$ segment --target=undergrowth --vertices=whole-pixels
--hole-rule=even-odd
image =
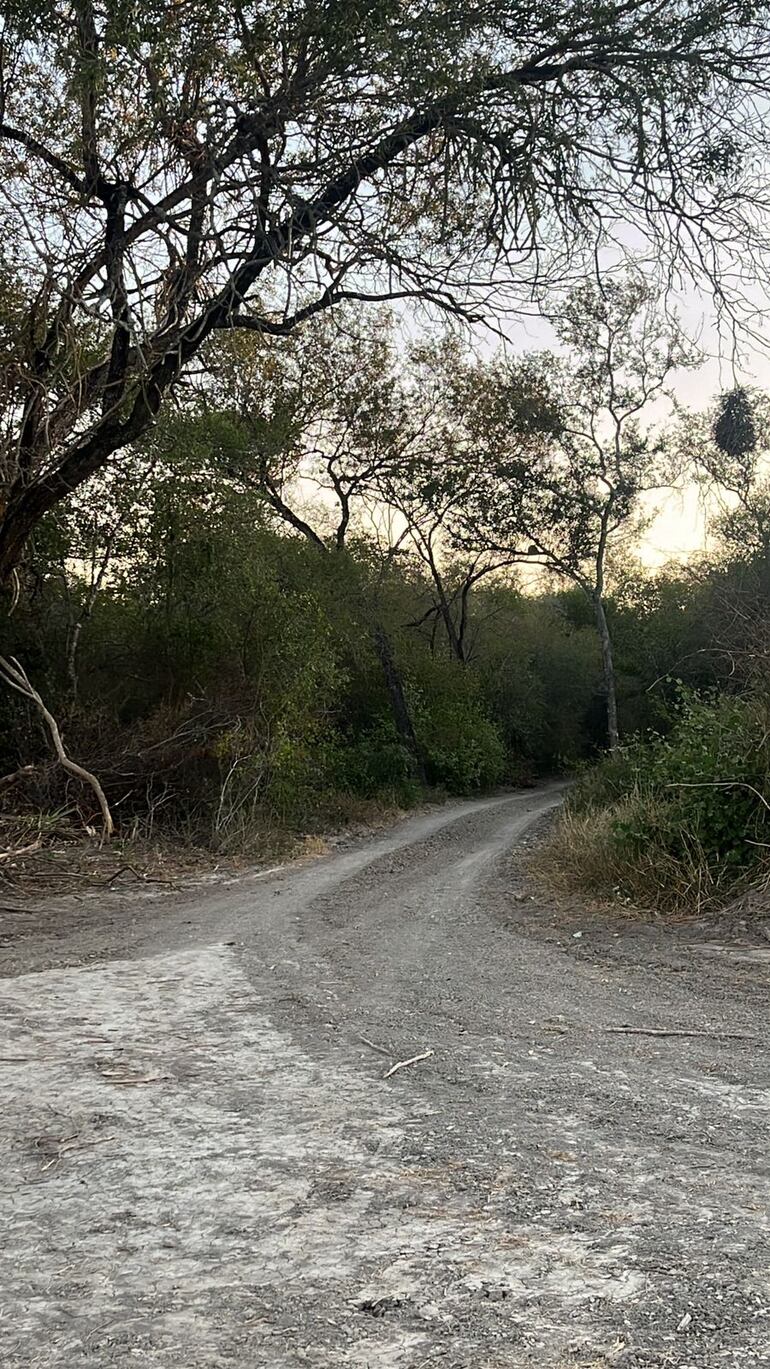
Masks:
[[[536,857],[537,868],[554,884],[614,898],[664,912],[696,912],[718,905],[770,872],[770,749],[768,704],[765,698],[703,698],[682,694],[671,732],[634,741],[578,778],[551,837]]]

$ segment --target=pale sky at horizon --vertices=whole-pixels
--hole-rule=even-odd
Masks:
[[[742,339],[736,356],[732,337],[721,336],[712,300],[693,291],[689,296],[681,296],[673,302],[683,330],[690,340],[696,340],[706,355],[705,363],[696,370],[683,369],[676,372],[670,388],[678,404],[696,413],[708,408],[720,392],[742,383],[770,391],[770,309],[764,327],[768,341]],[[686,489],[650,499],[650,507],[660,510],[638,546],[644,562],[653,568],[669,561],[683,560],[707,546],[706,520],[700,491],[693,485]],[[547,319],[532,315],[523,315],[507,321],[504,328],[512,352],[558,349],[554,331]],[[490,330],[481,329],[481,333],[492,339],[492,349],[501,342]],[[486,352],[488,343],[481,341],[481,349]],[[752,327],[756,333],[759,326],[755,320]]]

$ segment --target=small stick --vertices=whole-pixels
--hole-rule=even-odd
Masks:
[[[665,1037],[723,1039],[757,1041],[756,1037],[738,1033],[703,1031],[695,1029],[690,1030],[680,1029],[662,1029],[635,1027],[628,1025],[605,1027],[604,1031],[608,1033],[636,1034],[657,1037]]]
[[[390,1051],[371,1040],[365,1036],[357,1034],[357,1039],[367,1046],[388,1058],[390,1057]]]
[[[4,861],[16,857],[27,855],[35,852],[41,848],[42,844],[42,838],[37,838],[32,844],[22,847],[9,849],[0,853],[0,860]]]
[[[71,1138],[61,1143],[58,1153],[51,1158],[45,1165],[43,1165],[40,1172],[44,1173],[52,1167],[60,1162],[64,1155],[74,1150],[80,1150],[99,1145],[113,1140],[116,1138],[113,1135],[89,1140],[80,1141],[75,1138]]]
[[[416,1063],[431,1057],[434,1055],[434,1051],[430,1049],[424,1052],[394,1064],[383,1077],[387,1079],[399,1071]]]
[[[111,1084],[119,1086],[136,1086],[169,1080],[170,1076],[164,1074],[152,1076],[139,1076],[126,1074],[118,1070],[102,1070],[98,1073]]]
[[[76,1139],[62,1143],[61,1152],[66,1153],[73,1150],[80,1150],[100,1145],[112,1141],[116,1139],[115,1134],[102,1137],[82,1140]]]
[[[114,883],[123,873],[127,871],[133,874],[141,883],[155,883],[160,884],[173,885],[174,881],[172,880],[160,877],[151,877],[144,871],[138,871],[133,865],[123,865],[113,874],[111,878],[103,882],[103,887],[111,887]]]
[[[36,1062],[42,1059],[62,1059],[62,1057],[33,1055],[27,1055],[25,1056],[0,1056],[0,1063],[4,1064],[9,1063],[19,1063]]]

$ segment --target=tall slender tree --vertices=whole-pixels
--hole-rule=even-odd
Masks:
[[[636,275],[623,280],[583,286],[564,299],[556,327],[565,352],[466,365],[447,377],[446,391],[454,425],[451,449],[422,487],[424,496],[450,511],[446,531],[454,545],[484,551],[487,556],[542,567],[578,585],[591,602],[601,646],[609,747],[617,748],[619,733],[614,657],[606,607],[607,561],[615,541],[640,515],[642,496],[672,482],[675,462],[664,433],[642,425],[677,367],[694,364],[697,355],[684,344],[675,321],[668,318],[650,287]]]

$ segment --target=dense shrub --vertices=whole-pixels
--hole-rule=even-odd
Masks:
[[[508,757],[515,759],[517,766],[537,772],[559,770],[587,754],[594,744],[589,722],[600,681],[600,661],[593,623],[573,623],[562,607],[572,596],[523,596],[503,587],[491,587],[484,597],[477,638],[478,648],[474,661],[490,714],[499,728]]]
[[[503,779],[512,777],[513,757],[507,756],[504,742],[483,697],[478,676],[458,663],[429,657],[421,660],[418,669],[414,669],[410,689],[416,730],[431,782],[452,792],[467,793],[499,784]]]
[[[660,908],[697,908],[721,898],[755,876],[765,862],[770,836],[770,757],[767,702],[761,697],[699,697],[683,694],[669,734],[636,741],[585,774],[577,781],[543,862],[563,878]]]

